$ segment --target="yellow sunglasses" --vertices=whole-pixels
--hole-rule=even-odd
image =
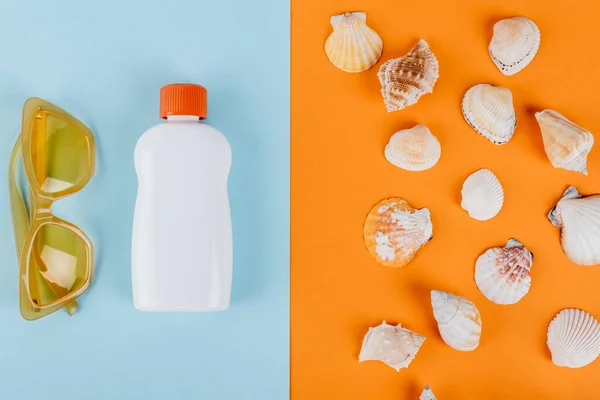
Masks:
[[[80,191],[90,181],[95,169],[95,146],[92,131],[70,114],[50,103],[38,98],[30,98],[23,104],[22,131],[12,151],[9,162],[9,193],[19,269],[19,291],[21,315],[27,320],[39,319],[63,307],[72,316],[78,308],[77,298],[83,294],[91,284],[93,272],[93,245],[84,232],[76,226],[51,214],[51,205],[57,200]],[[28,206],[17,185],[16,170],[20,153],[29,187]]]

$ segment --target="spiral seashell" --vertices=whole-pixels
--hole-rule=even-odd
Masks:
[[[481,331],[481,318],[478,310],[474,304],[462,297],[445,292],[433,290],[431,292],[431,300],[434,317],[437,321],[440,334],[445,343],[452,348],[461,351],[470,351],[474,350],[479,346]]]

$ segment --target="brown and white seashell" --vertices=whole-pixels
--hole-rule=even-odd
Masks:
[[[370,328],[363,341],[359,357],[359,362],[374,360],[383,362],[394,369],[398,371],[402,368],[407,368],[413,360],[424,341],[425,337],[402,327],[401,324],[395,326],[387,324],[385,321],[380,325],[374,328]]]
[[[379,35],[372,29],[366,25],[366,14],[363,12],[348,12],[343,14],[332,16],[330,21],[334,31],[327,39],[325,45],[325,52],[330,61],[338,68],[346,72],[356,73],[368,70],[377,63],[382,53],[383,43]]]
[[[476,349],[479,345],[482,325],[479,311],[473,303],[464,298],[447,292],[431,290],[431,300],[434,317],[437,321],[440,334],[445,343],[452,348],[461,351],[471,351]]]
[[[407,54],[399,58],[390,60],[384,63],[380,68],[378,75],[382,88],[381,90],[387,110],[390,112],[400,110],[417,102],[421,96],[427,93],[432,93],[434,85],[439,76],[439,68],[437,59],[429,47],[426,41],[421,39]]]
[[[582,310],[570,308],[560,311],[549,325],[547,333],[547,344],[552,356],[552,362],[557,366],[573,368],[581,368],[593,362],[600,354],[600,325],[596,319],[588,313]]]
[[[517,123],[515,110],[512,101],[512,95],[509,89],[503,87],[486,84],[477,84],[469,89],[464,95],[462,103],[462,111],[465,119],[470,126],[478,133],[494,144],[499,145],[507,143],[512,137]]]
[[[575,188],[571,186],[565,192],[554,208],[549,212],[548,217],[552,224],[560,229],[561,245],[566,256],[573,262],[580,265],[595,265],[600,264],[600,195],[596,194],[583,197],[579,193]]]
[[[587,176],[587,158],[594,142],[594,137],[590,132],[572,122],[558,112],[548,109],[541,112],[536,113],[535,116],[541,129],[545,152],[554,167],[582,173]]]
[[[504,194],[502,186],[496,176],[489,169],[480,169],[469,176],[463,184],[461,192],[462,197],[461,206],[473,218],[481,221],[488,220],[496,216],[500,211],[503,205],[504,199]]]
[[[493,36],[489,46],[489,53],[492,60],[497,67],[503,74],[508,76],[513,75],[525,68],[533,59],[539,49],[540,43],[540,31],[536,24],[528,18],[521,16],[499,20],[494,26]]]
[[[531,276],[530,272],[533,260],[533,254],[518,241],[515,239],[510,239],[505,247],[494,247],[487,250],[484,254],[480,256],[476,262],[475,271],[475,280],[479,289],[484,296],[491,301],[497,304],[515,304],[528,293],[531,285]]]
[[[385,149],[385,156],[388,161],[394,165],[400,168],[411,171],[422,171],[433,167],[438,161],[441,155],[441,147],[439,142],[426,126],[417,124],[414,128],[397,131],[391,138]]]
[[[429,210],[425,208],[416,210],[405,201],[399,198],[389,198],[382,201],[373,207],[366,219],[364,227],[364,238],[366,247],[373,258],[378,262],[386,266],[399,267],[406,265],[414,258],[418,250],[432,238],[432,225]]]
[[[426,385],[419,398],[419,400],[436,400],[436,398],[433,393],[429,385]]]

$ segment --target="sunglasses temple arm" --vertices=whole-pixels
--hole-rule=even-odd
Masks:
[[[20,260],[25,240],[30,224],[29,218],[25,202],[17,185],[16,178],[16,167],[21,149],[21,135],[20,135],[12,150],[9,161],[8,174],[9,194],[14,233],[17,255],[17,259]],[[73,315],[76,311],[78,307],[78,303],[74,300],[63,306],[69,315]]]

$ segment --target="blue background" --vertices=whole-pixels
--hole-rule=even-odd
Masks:
[[[0,400],[38,399],[286,399],[289,391],[289,3],[285,0],[191,0],[115,1],[3,1],[0,16],[0,177],[0,256]],[[142,313],[133,308],[130,269],[131,226],[136,193],[136,179],[132,155],[137,139],[146,129],[158,123],[159,87],[172,82],[190,82],[205,85],[209,93],[209,123],[225,133],[233,149],[233,165],[229,183],[234,235],[234,279],[231,309],[221,313],[176,314]],[[94,241],[97,266],[93,284],[80,300],[80,310],[71,318],[62,310],[34,323],[22,320],[18,310],[18,276],[6,184],[8,156],[19,131],[22,103],[30,96],[42,97],[73,114],[91,128],[97,139],[97,172],[87,187],[77,195],[60,201],[53,208],[54,213],[80,226]]]

